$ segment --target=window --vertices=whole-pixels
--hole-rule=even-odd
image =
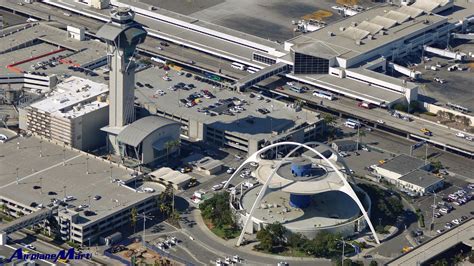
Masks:
[[[267,57],[259,54],[254,53],[253,56],[253,60],[259,62],[269,65],[271,65],[276,64],[276,60],[272,58]]]
[[[295,53],[294,60],[294,74],[327,74],[329,71],[329,60],[327,59],[312,56],[299,53]]]

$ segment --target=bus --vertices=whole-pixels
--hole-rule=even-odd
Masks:
[[[352,119],[348,119],[346,120],[344,125],[349,128],[355,129],[360,127],[360,122],[356,120]]]
[[[317,97],[318,97],[330,100],[331,101],[335,99],[335,98],[332,93],[327,92],[323,91],[313,91],[313,95]]]
[[[246,69],[246,66],[242,64],[235,62],[234,61],[231,65],[231,67],[237,69],[242,70],[242,71]]]
[[[303,89],[295,86],[292,86],[291,85],[290,90],[297,93],[303,93],[304,91]]]
[[[247,69],[247,73],[248,72],[252,74],[255,73],[259,71],[259,69],[254,67],[248,67]]]

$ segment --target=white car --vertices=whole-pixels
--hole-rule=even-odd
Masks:
[[[167,76],[163,76],[162,79],[166,81],[171,81],[171,78]]]
[[[156,91],[156,94],[159,94],[161,96],[165,94],[167,94],[162,90],[160,89]]]
[[[364,146],[363,148],[362,146],[362,150],[369,152],[370,151],[368,147]]]
[[[294,86],[294,83],[292,82],[287,82],[286,85],[290,86]]]
[[[222,189],[223,188],[223,184],[218,184],[213,186],[212,185],[212,190],[217,191]]]
[[[259,164],[256,162],[250,162],[250,166],[254,167],[258,167]]]
[[[25,248],[32,250],[36,250],[36,247],[30,244],[24,245]]]
[[[379,119],[378,121],[377,119],[377,123],[381,124],[385,124],[385,122],[384,121]]]
[[[473,141],[473,137],[471,136],[466,136],[465,139],[469,141]]]
[[[446,208],[442,208],[438,211],[445,214],[449,213],[448,209]]]
[[[456,136],[460,138],[465,138],[466,137],[464,133],[460,132],[458,132],[457,131]]]
[[[446,230],[442,229],[439,229],[435,232],[438,234],[440,234],[444,232]]]
[[[455,219],[451,221],[453,224],[457,225],[461,224],[460,223],[459,219]]]
[[[156,49],[161,50],[163,50],[163,48],[159,46],[157,46]]]
[[[226,172],[228,174],[233,174],[235,171],[235,169],[231,167],[229,167]]]

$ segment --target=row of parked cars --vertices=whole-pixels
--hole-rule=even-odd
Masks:
[[[165,240],[156,244],[156,245],[159,249],[164,251],[165,250],[168,248],[174,246],[172,245],[177,245],[180,241],[175,237],[170,236]]]
[[[234,257],[230,257],[228,256],[223,259],[219,258],[216,259],[216,263],[215,264],[216,266],[229,265],[237,263],[239,263],[243,260],[237,255],[232,256]]]

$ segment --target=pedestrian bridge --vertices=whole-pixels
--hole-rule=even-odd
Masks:
[[[32,213],[28,215],[23,216],[6,224],[0,225],[0,245],[6,245],[7,235],[13,232],[17,231],[21,229],[38,223],[46,219],[52,215],[52,210],[48,209],[42,209]]]
[[[258,83],[275,75],[286,72],[290,70],[290,66],[288,64],[281,62],[280,62],[273,65],[267,67],[255,73],[246,76],[239,80],[236,84],[237,90],[241,91]]]

